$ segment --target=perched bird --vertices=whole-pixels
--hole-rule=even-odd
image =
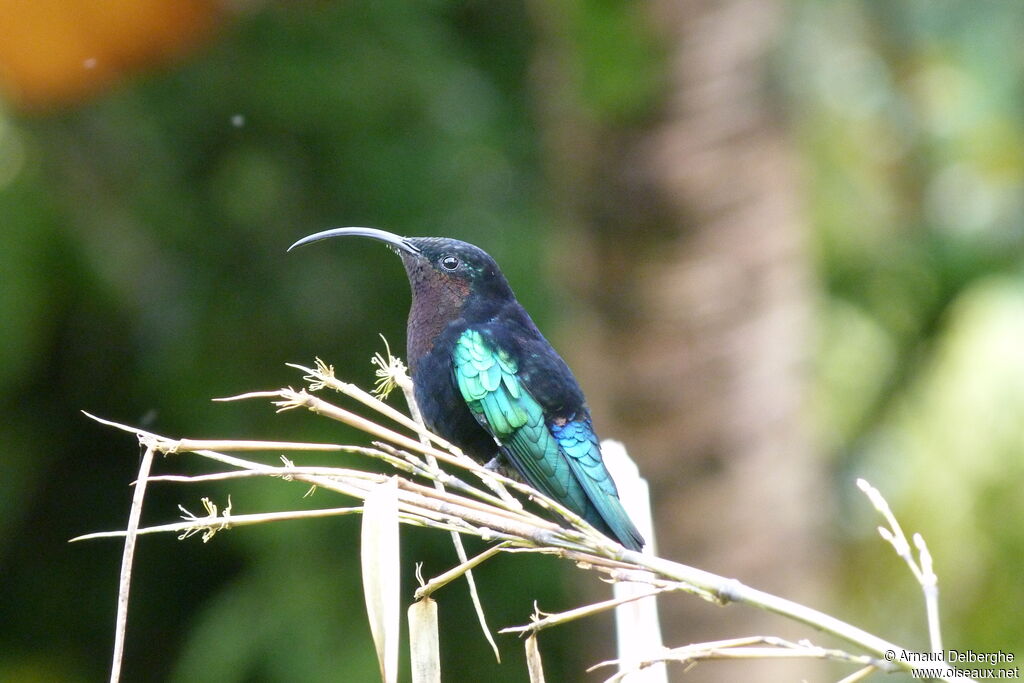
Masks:
[[[535,488],[558,501],[631,550],[640,550],[645,542],[620,503],[616,487],[603,462],[599,444],[583,394],[573,374],[517,300],[495,261],[478,247],[455,239],[427,237],[403,237],[377,229],[352,227],[327,230],[302,238],[288,249],[330,237],[361,236],[384,242],[402,258],[411,286],[412,300],[407,329],[407,356],[419,408],[428,427],[478,461],[495,465],[509,465]]]

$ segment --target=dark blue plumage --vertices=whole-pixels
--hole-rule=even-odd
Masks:
[[[369,237],[388,243],[403,260],[413,293],[408,325],[408,359],[418,404],[428,427],[479,461],[510,465],[533,486],[558,501],[631,550],[641,550],[644,541],[622,507],[614,484],[602,461],[600,448],[582,392],[567,365],[549,344],[515,296],[493,258],[471,244],[447,238],[405,238],[371,228],[342,228],[317,233],[297,242],[294,246],[329,237],[349,235]]]

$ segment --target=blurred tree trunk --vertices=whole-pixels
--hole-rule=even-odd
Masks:
[[[822,574],[830,568],[817,528],[830,511],[805,424],[812,284],[792,153],[767,95],[766,64],[778,32],[784,3],[764,0],[662,0],[628,9],[663,46],[664,88],[654,113],[625,122],[595,107],[586,94],[586,58],[579,47],[580,15],[593,7],[534,3],[540,36],[536,75],[551,177],[564,224],[552,249],[553,268],[572,293],[564,314],[569,321],[560,343],[585,388],[601,435],[623,440],[652,485],[660,555],[737,578],[758,587],[819,606]],[[667,646],[756,633],[811,637],[806,630],[743,607],[718,608],[694,599],[674,596],[660,603]],[[814,663],[706,664],[689,673],[685,681],[814,679]],[[591,663],[611,652],[589,652]]]

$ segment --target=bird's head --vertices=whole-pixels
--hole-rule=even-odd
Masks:
[[[461,309],[469,297],[497,304],[515,297],[495,261],[486,252],[471,244],[456,239],[433,237],[404,237],[374,228],[348,227],[327,230],[310,235],[294,243],[289,250],[308,243],[332,237],[349,236],[368,237],[385,243],[400,256],[407,271],[414,298],[420,298],[453,313]]]

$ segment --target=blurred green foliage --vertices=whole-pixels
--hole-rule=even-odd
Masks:
[[[325,357],[347,378],[369,386],[378,330],[401,349],[408,295],[398,260],[375,244],[338,243],[286,256],[282,250],[297,237],[338,224],[374,225],[409,234],[446,234],[479,243],[497,258],[526,306],[542,323],[556,312],[542,256],[549,217],[529,72],[537,48],[524,5],[475,2],[269,4],[239,13],[205,51],[65,113],[36,118],[0,110],[0,375],[2,479],[0,498],[0,681],[99,681],[108,663],[120,549],[115,542],[64,543],[77,533],[122,527],[136,465],[131,441],[87,422],[80,409],[173,435],[357,440],[340,427],[255,404],[209,404],[207,398],[299,382],[283,364]],[[1019,47],[1024,8],[1019,2],[794,0],[773,69],[804,171],[804,192],[819,276],[816,422],[843,512],[834,527],[844,566],[835,608],[866,629],[924,648],[922,603],[906,570],[875,537],[872,512],[851,487],[852,476],[865,476],[885,493],[907,528],[924,533],[937,560],[948,645],[1024,655],[1021,575],[1024,462],[1024,54]],[[140,547],[129,625],[127,680],[217,681],[372,680],[376,672],[354,564],[357,527],[351,520],[287,524],[221,534],[211,544],[150,537]],[[585,102],[606,125],[634,126],[660,101],[661,50],[648,39],[635,5],[605,1],[566,4]],[[570,607],[572,571],[540,558],[514,557],[486,565],[478,576],[491,625],[522,623],[535,599],[545,610]],[[460,586],[440,602],[447,680],[522,680],[521,643],[503,637],[503,665],[494,664]],[[303,488],[249,483],[230,487],[237,513],[324,503],[302,500]],[[582,668],[572,651],[581,631],[569,626],[541,639],[549,680],[571,680]],[[208,494],[223,505],[228,488],[152,488],[146,518],[163,522]],[[411,529],[404,556],[434,574],[455,561],[446,541]]]
[[[795,3],[779,68],[791,98],[821,279],[817,420],[835,469],[837,490],[846,497],[842,510],[844,582],[837,592],[865,626],[886,626],[886,636],[926,648],[918,589],[896,558],[880,558],[873,513],[849,487],[851,476],[865,476],[883,491],[909,531],[921,531],[937,560],[946,646],[1024,654],[1024,627],[1016,611],[1024,599],[1021,577],[1024,464],[1024,91],[1024,61],[1019,38],[1024,8],[1019,2],[801,2]]]

